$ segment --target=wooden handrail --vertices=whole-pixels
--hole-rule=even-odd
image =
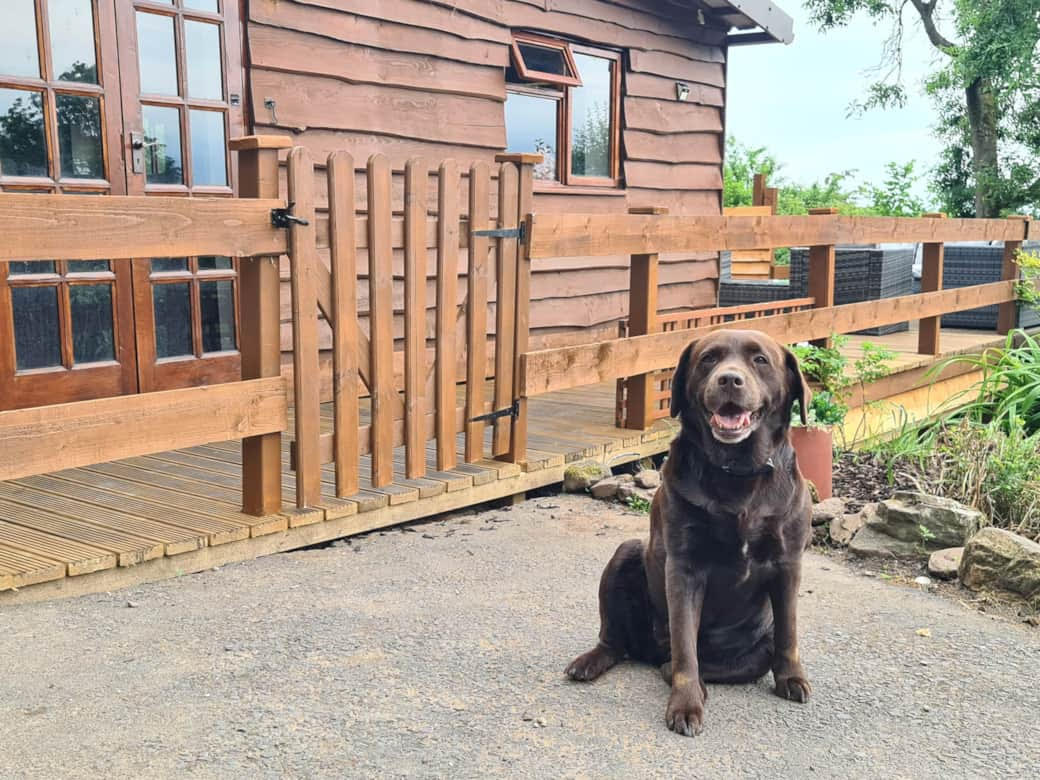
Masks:
[[[681,351],[689,342],[718,329],[741,328],[744,323],[738,321],[699,328],[664,332],[528,353],[522,362],[522,383],[524,395],[531,396],[666,368],[674,364]],[[841,333],[1012,301],[1016,298],[1015,281],[1001,281],[992,283],[886,299],[881,306],[878,301],[868,301],[824,308],[817,308],[755,319],[755,328],[785,343],[824,338],[833,333]]]
[[[529,253],[533,259],[559,257],[748,249],[764,246],[819,246],[847,244],[945,242],[968,240],[1021,241],[1040,230],[1037,220],[1013,219],[964,219],[853,217],[835,215],[742,217],[549,214],[534,214],[528,219]]]

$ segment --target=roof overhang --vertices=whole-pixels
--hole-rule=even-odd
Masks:
[[[696,0],[715,19],[735,30],[726,37],[728,45],[744,45],[777,42],[787,44],[793,42],[793,19],[772,0]]]

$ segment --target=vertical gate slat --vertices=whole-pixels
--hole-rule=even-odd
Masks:
[[[309,152],[303,148],[294,148],[289,154],[288,185],[288,198],[294,205],[294,214],[306,222],[294,222],[290,230],[291,290],[293,319],[295,430],[296,442],[296,491],[298,508],[319,505],[321,495],[319,350],[317,327],[318,312],[317,295],[317,255],[313,188],[314,168]]]
[[[517,259],[519,242],[514,238],[499,238],[497,248],[497,278],[495,354],[495,410],[511,406],[513,395],[513,377],[515,354],[515,308]],[[499,172],[498,214],[500,228],[516,228],[518,224],[518,171],[515,164],[502,163]],[[511,418],[499,418],[494,421],[492,444],[492,454],[496,457],[509,453]]]
[[[425,416],[426,346],[425,334],[426,318],[426,241],[428,166],[423,160],[413,159],[406,163],[405,185],[405,409],[406,476],[411,479],[425,475],[425,443],[426,435]]]
[[[528,351],[531,285],[531,260],[529,256],[530,243],[526,240],[519,251],[517,262],[516,287],[515,330],[514,396],[518,405],[518,416],[513,420],[508,460],[516,464],[525,461],[527,449],[527,398],[522,396],[520,385],[521,370],[520,365],[521,356]],[[541,156],[520,155],[518,215],[520,219],[528,220],[526,227],[530,229],[529,216],[533,209],[533,169],[535,162],[541,160]]]
[[[466,421],[465,458],[468,463],[483,458],[483,437],[485,426],[484,422],[472,422],[473,418],[483,413],[486,364],[487,298],[487,283],[489,240],[486,236],[475,236],[472,231],[487,229],[489,220],[489,199],[490,176],[488,163],[479,162],[472,165],[470,171],[469,212],[469,227],[470,231],[467,285],[467,346]]]
[[[391,212],[391,171],[388,158],[382,154],[375,154],[369,160],[367,169],[368,183],[368,219],[370,330],[371,401],[372,407],[371,442],[372,484],[377,487],[388,485],[393,481],[393,422],[394,402],[397,398],[393,369],[393,330]]]
[[[458,198],[460,179],[457,163],[453,160],[444,160],[439,168],[437,252],[436,359],[436,412],[437,470],[447,471],[456,466],[456,332],[458,258],[459,252],[459,207]]]
[[[359,489],[359,353],[357,310],[356,240],[354,162],[351,154],[340,151],[328,156],[329,223],[333,320],[335,324],[333,331],[334,457],[337,496],[344,497],[356,494]]]

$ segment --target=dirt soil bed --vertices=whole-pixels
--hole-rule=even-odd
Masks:
[[[774,697],[768,681],[739,686],[710,685],[706,729],[695,741],[673,735],[663,725],[668,690],[655,669],[625,663],[591,686],[567,682],[564,664],[596,640],[596,589],[602,567],[620,541],[646,533],[647,516],[584,497],[543,495],[511,509],[457,515],[322,548],[280,555],[124,591],[2,610],[0,655],[5,659],[0,704],[0,777],[102,776],[163,778],[428,777],[1024,777],[1033,775],[1040,750],[1040,689],[1034,684],[1040,660],[1040,630],[963,607],[954,600],[857,573],[839,559],[808,552],[800,602],[801,653],[815,690],[807,706]]]

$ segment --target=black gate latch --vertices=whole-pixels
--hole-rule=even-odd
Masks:
[[[519,400],[514,400],[510,407],[492,412],[472,418],[471,422],[483,421],[490,422],[502,418],[507,417],[515,419],[519,417],[520,413],[520,407]]]
[[[518,227],[512,228],[502,228],[482,230],[472,230],[472,236],[477,237],[502,238],[514,238],[519,240],[522,244],[525,239],[525,223],[521,223]]]
[[[294,223],[304,226],[309,224],[308,220],[296,216],[291,213],[295,203],[290,201],[286,208],[276,208],[271,210],[270,216],[272,225],[277,228],[290,228]]]

